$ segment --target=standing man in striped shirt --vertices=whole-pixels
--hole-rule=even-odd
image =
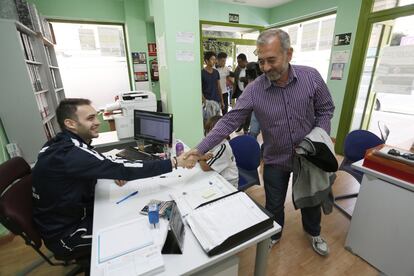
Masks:
[[[275,215],[275,221],[283,227],[284,223],[284,204],[291,172],[292,173],[294,149],[314,127],[320,127],[330,134],[330,123],[334,110],[334,105],[329,91],[324,81],[316,69],[309,67],[290,64],[293,50],[290,46],[289,34],[279,29],[270,29],[261,33],[257,40],[258,61],[263,74],[254,81],[248,85],[238,100],[235,107],[218,122],[215,127],[197,147],[186,154],[186,158],[196,158],[216,145],[240,126],[243,121],[254,111],[262,129],[264,153],[264,183],[266,198],[266,209]],[[321,255],[327,255],[329,251],[327,243],[320,235],[321,210],[320,206],[301,209],[303,228],[308,235],[314,250]],[[272,236],[272,245],[278,242],[282,234]]]

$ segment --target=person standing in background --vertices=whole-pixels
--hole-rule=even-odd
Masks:
[[[249,62],[246,66],[246,77],[249,83],[253,82],[256,78],[262,74],[259,64],[256,62]],[[260,125],[256,117],[254,112],[252,112],[250,123],[249,132],[248,134],[254,137],[256,139],[260,132]]]
[[[229,104],[229,94],[227,90],[227,83],[230,79],[229,77],[233,75],[233,74],[226,66],[226,64],[227,54],[223,52],[220,52],[217,57],[217,64],[216,68],[219,73],[220,77],[220,88],[222,93],[223,101],[222,114],[224,115],[227,113]]]
[[[237,61],[238,65],[235,70],[234,75],[235,78],[232,98],[236,100],[236,102],[238,98],[243,92],[248,83],[246,76],[246,66],[248,62],[245,54],[242,53],[237,56]],[[239,132],[242,128],[245,134],[246,132],[247,134],[250,123],[250,116],[248,116],[243,124],[241,124],[239,128],[235,131]]]
[[[220,76],[218,71],[214,67],[216,63],[216,55],[213,51],[208,51],[204,53],[204,61],[206,65],[201,71],[202,87],[202,100],[204,107],[203,117],[205,122],[211,117],[216,115],[220,115],[220,110],[224,106],[222,93],[220,86]]]

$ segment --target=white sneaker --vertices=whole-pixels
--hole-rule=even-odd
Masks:
[[[308,235],[310,241],[315,252],[316,252],[322,256],[325,256],[329,254],[329,249],[327,243],[320,235],[318,236],[312,236]]]

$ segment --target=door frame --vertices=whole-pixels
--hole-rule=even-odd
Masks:
[[[234,62],[236,62],[236,58],[235,54],[237,45],[254,45],[256,44],[256,40],[246,39],[224,38],[213,37],[207,36],[203,36],[202,27],[203,23],[204,24],[229,27],[250,28],[258,30],[260,32],[262,32],[265,28],[264,26],[254,25],[242,24],[234,23],[220,22],[212,21],[200,20],[199,26],[200,32],[200,59],[201,67],[203,68],[204,61],[203,58],[204,54],[203,47],[203,41],[206,39],[213,39],[219,41],[228,42],[232,42],[234,43],[233,50],[233,58]],[[234,65],[233,63],[233,67],[234,69]]]
[[[374,4],[374,0],[362,1],[353,50],[351,57],[349,73],[346,85],[345,94],[340,117],[338,130],[335,145],[335,152],[343,155],[345,137],[349,132],[351,127],[354,109],[358,95],[358,90],[363,70],[366,55],[368,48],[369,39],[371,34],[373,24],[378,22],[395,19],[399,17],[414,15],[414,4],[383,10],[376,12],[371,12],[371,8]],[[368,126],[369,118],[364,118],[371,115],[369,111],[367,115],[365,111],[370,109],[365,107],[362,123],[362,126]],[[367,104],[373,104],[375,98],[368,95],[369,101]],[[360,51],[354,49],[361,49]]]

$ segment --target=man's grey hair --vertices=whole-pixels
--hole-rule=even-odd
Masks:
[[[259,45],[264,45],[272,42],[276,36],[279,40],[281,44],[282,49],[286,52],[290,49],[290,39],[289,34],[282,30],[283,29],[279,29],[273,28],[275,29],[269,29],[262,32],[260,34],[257,40],[256,44]]]

